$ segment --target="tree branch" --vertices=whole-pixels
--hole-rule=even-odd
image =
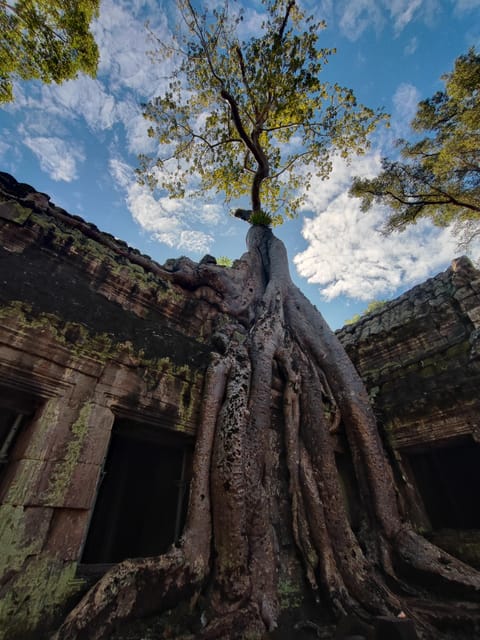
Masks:
[[[283,39],[284,33],[288,22],[291,11],[295,5],[295,0],[291,0],[287,6],[286,9],[280,30],[279,31],[278,36],[280,43]]]
[[[245,63],[241,48],[238,44],[235,48],[235,50],[239,63],[241,71],[242,80],[246,90],[248,96],[252,104],[256,119],[258,120],[259,112],[258,106],[255,97],[248,80]]]
[[[24,16],[22,11],[19,11],[17,7],[8,3],[4,0],[0,0],[0,7],[2,7],[6,10],[8,10],[15,14],[20,21],[25,24],[27,28],[32,28],[32,26],[29,22]],[[42,26],[55,38],[66,44],[69,40],[66,38],[59,32],[54,29],[44,21],[42,21]]]
[[[222,89],[221,96],[229,104],[234,124],[242,140],[252,154],[256,161],[258,166],[253,179],[251,192],[252,206],[252,210],[256,212],[261,210],[260,190],[262,182],[269,176],[269,164],[268,159],[259,141],[260,130],[254,129],[251,136],[246,132],[239,112],[238,105],[235,99],[226,89]]]
[[[202,49],[204,52],[210,71],[222,88],[225,86],[225,81],[218,74],[213,64],[207,39],[206,40],[204,31],[199,23],[198,17],[196,12],[192,5],[190,0],[186,0],[186,4],[193,20],[193,28],[187,21],[187,26],[192,29],[199,39]]]

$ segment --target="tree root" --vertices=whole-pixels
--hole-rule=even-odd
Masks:
[[[475,603],[480,597],[480,574],[435,547],[412,530],[399,506],[392,470],[381,441],[363,384],[340,344],[315,309],[291,282],[284,245],[265,227],[252,227],[248,237],[249,252],[243,257],[230,294],[222,274],[222,305],[229,310],[231,322],[220,326],[212,341],[216,348],[205,378],[204,400],[197,438],[187,521],[180,547],[159,558],[125,561],[106,574],[66,619],[56,639],[104,638],[119,620],[154,613],[200,593],[207,604],[205,623],[195,637],[202,640],[259,637],[276,627],[281,610],[280,581],[283,554],[289,553],[303,568],[305,581],[297,586],[303,594],[307,588],[325,601],[337,616],[351,612],[365,619],[378,615],[396,616],[401,609],[413,618],[425,637],[433,637],[434,606],[426,612],[424,590],[427,581],[441,586],[442,590]],[[290,506],[289,536],[296,551],[282,549],[274,524],[280,484],[273,471],[282,454],[271,446],[272,412],[272,369],[279,372],[283,386],[282,410],[283,440]],[[353,466],[363,512],[361,526],[353,530],[336,462],[333,435],[342,438]],[[184,279],[190,288],[209,279],[205,268],[200,275],[190,266]],[[248,284],[249,294],[240,297],[240,280]],[[448,608],[441,596],[439,601],[440,618]],[[467,616],[480,618],[478,612],[467,607]]]

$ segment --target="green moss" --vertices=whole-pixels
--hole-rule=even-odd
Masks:
[[[57,503],[63,498],[71,483],[73,474],[78,464],[80,457],[89,429],[89,418],[93,407],[92,403],[88,402],[81,407],[77,420],[71,427],[72,437],[68,440],[67,450],[63,461],[59,462],[56,467],[49,484],[48,492],[50,501]]]
[[[72,322],[65,322],[53,314],[47,313],[33,314],[30,304],[12,300],[7,306],[0,308],[0,318],[9,319],[27,331],[34,329],[50,336],[56,341],[68,349],[72,356],[81,357],[89,357],[101,363],[114,359],[122,359],[127,355],[134,360],[136,366],[146,368],[154,381],[163,375],[170,374],[183,378],[188,382],[192,376],[191,368],[187,365],[175,365],[169,357],[155,358],[147,358],[143,350],[135,351],[130,341],[116,342],[111,334],[105,333],[90,333],[83,324]]]
[[[287,578],[280,580],[278,586],[278,593],[281,609],[288,609],[297,608],[301,606],[303,599],[303,597],[298,585],[294,583]]]
[[[11,318],[17,324],[26,329],[48,333],[59,343],[67,347],[72,355],[87,356],[103,361],[119,352],[125,346],[123,343],[115,345],[111,335],[104,333],[91,335],[86,327],[80,323],[66,322],[51,313],[41,313],[37,315],[33,314],[31,304],[17,301],[12,301],[7,306],[0,308],[0,318]]]
[[[9,201],[7,202],[3,202],[0,206],[0,217],[1,217],[14,222],[18,224],[22,224],[31,216],[32,210],[28,208],[22,206],[16,202]]]
[[[24,506],[19,505],[4,504],[0,506],[0,575],[3,575],[7,569],[11,571],[20,571],[26,557],[39,552],[42,542],[38,530],[36,536],[28,536],[25,534],[26,522]]]
[[[73,227],[63,227],[61,222],[35,212],[31,216],[31,221],[46,231],[53,242],[59,246],[69,245],[71,253],[79,255],[84,262],[100,262],[112,276],[121,280],[130,281],[133,287],[138,291],[154,295],[159,302],[167,299],[179,302],[183,301],[183,297],[168,281],[164,281],[150,271],[146,270],[140,265],[133,262],[125,256],[117,254],[110,248],[85,235],[81,230]]]
[[[190,370],[184,370],[185,378],[182,383],[179,401],[179,420],[176,426],[178,430],[184,430],[184,426],[190,423],[195,407],[197,404],[195,394],[191,393],[197,388],[199,372],[192,373]]]
[[[48,555],[31,559],[26,563],[22,570],[10,581],[9,586],[0,601],[0,640],[23,637],[39,628],[44,628],[66,601],[83,587],[83,582],[75,578],[76,563],[63,564]]]

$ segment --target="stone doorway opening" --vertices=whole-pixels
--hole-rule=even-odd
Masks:
[[[182,532],[187,507],[192,448],[190,439],[160,428],[118,418],[114,425],[102,478],[81,561],[85,564],[105,564],[116,563],[128,558],[153,556],[164,553],[170,545],[177,542]]]
[[[0,387],[0,479],[3,476],[10,461],[15,458],[15,449],[22,433],[24,434],[26,425],[40,404],[39,400],[29,394],[8,388]]]
[[[450,529],[457,530],[480,530],[480,511],[478,507],[478,490],[480,486],[480,445],[470,438],[444,446],[431,446],[423,451],[411,452],[406,456],[416,485],[423,502],[432,530]]]

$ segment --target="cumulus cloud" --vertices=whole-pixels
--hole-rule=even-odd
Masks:
[[[107,93],[102,83],[97,80],[81,74],[76,80],[67,81],[60,85],[43,85],[40,99],[35,106],[42,111],[69,120],[83,118],[90,129],[94,131],[110,129],[117,120],[115,99],[111,94]]]
[[[77,165],[85,160],[85,156],[82,146],[77,142],[74,144],[57,137],[32,136],[26,135],[23,138],[23,142],[34,154],[38,158],[42,170],[46,172],[54,181],[61,181],[70,182],[78,178]]]
[[[165,81],[165,69],[160,69],[158,65],[151,65],[147,56],[155,46],[149,35],[145,25],[146,17],[150,19],[151,27],[160,41],[165,42],[170,38],[165,11],[159,11],[158,3],[138,2],[128,5],[112,0],[103,0],[99,18],[93,25],[92,30],[100,51],[99,75],[108,77],[110,90],[114,91],[124,88],[135,91],[143,96],[152,97]]]
[[[360,211],[360,201],[348,196],[347,190],[353,175],[369,177],[380,169],[378,156],[373,155],[355,159],[349,167],[339,158],[335,159],[331,179],[326,183],[313,183],[307,207],[315,212],[314,217],[304,219],[302,234],[308,244],[307,249],[295,256],[294,260],[298,273],[313,284],[318,284],[322,297],[328,301],[342,295],[355,299],[367,301],[390,294],[400,287],[410,286],[443,268],[455,256],[456,242],[449,230],[435,228],[426,220],[402,232],[385,237],[380,232],[385,219],[385,212],[382,207],[375,207],[366,213]]]
[[[125,193],[125,201],[134,219],[154,240],[162,242],[168,246],[184,251],[200,254],[209,252],[213,242],[213,236],[198,228],[194,228],[196,223],[219,223],[220,208],[215,205],[208,204],[203,206],[196,202],[194,213],[192,205],[188,206],[188,201],[162,197],[156,198],[149,189],[138,184],[135,180],[131,167],[116,157],[110,160],[110,173],[117,184]]]
[[[57,180],[73,180],[77,175],[77,164],[84,159],[81,148],[74,151],[66,140],[71,138],[73,122],[80,127],[86,124],[90,131],[95,136],[120,124],[123,128],[128,152],[137,155],[141,153],[155,153],[157,143],[147,136],[148,125],[142,115],[140,103],[155,94],[158,88],[164,85],[168,69],[149,63],[147,52],[154,47],[149,39],[145,25],[146,18],[150,16],[152,27],[162,41],[168,36],[166,12],[158,12],[158,3],[153,0],[132,0],[124,1],[104,0],[101,4],[100,17],[93,23],[93,31],[100,49],[100,62],[98,75],[96,79],[80,74],[78,78],[59,84],[29,83],[29,91],[23,91],[20,85],[16,90],[16,101],[9,109],[13,111],[23,110],[22,137],[16,144],[17,149],[21,141],[39,158],[41,169]],[[56,151],[61,159],[54,158]],[[115,135],[122,135],[117,129]]]
[[[117,109],[117,114],[125,129],[126,140],[128,151],[137,155],[141,153],[153,153],[156,148],[156,143],[154,139],[148,136],[148,130],[150,123],[144,118],[138,102],[129,97],[118,104]]]

